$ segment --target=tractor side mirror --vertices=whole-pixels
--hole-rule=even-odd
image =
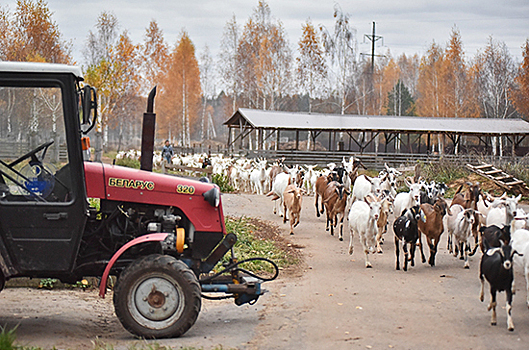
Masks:
[[[97,108],[98,110],[97,101],[97,96],[96,89],[88,85],[83,86],[82,99],[82,114],[83,112],[82,121],[82,125],[89,125],[91,126],[85,131],[82,133],[87,134],[95,126],[97,117]],[[92,121],[90,121],[92,114],[93,116]]]

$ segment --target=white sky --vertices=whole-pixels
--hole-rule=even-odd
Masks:
[[[516,60],[521,61],[521,49],[529,35],[529,0],[436,0],[432,1],[410,0],[390,0],[368,1],[349,0],[339,2],[343,12],[350,14],[352,26],[357,30],[357,39],[360,44],[364,41],[364,34],[372,34],[372,21],[376,21],[376,34],[382,36],[384,47],[377,47],[377,54],[384,54],[389,48],[394,58],[402,53],[422,55],[433,41],[444,46],[448,40],[454,24],[460,31],[464,47],[468,59],[486,46],[489,36],[506,43]],[[53,19],[58,25],[64,39],[73,43],[73,55],[78,64],[84,64],[82,52],[89,30],[93,31],[98,15],[104,11],[113,12],[119,20],[120,31],[127,30],[134,43],[143,43],[145,31],[151,20],[156,20],[163,31],[166,42],[171,45],[175,45],[184,27],[195,45],[198,57],[207,43],[213,56],[218,53],[220,40],[226,23],[234,14],[241,28],[258,5],[258,0],[180,0],[176,1],[158,0],[84,0],[80,1],[62,0],[46,0],[53,15]],[[283,22],[292,49],[296,51],[301,32],[301,25],[310,17],[314,26],[324,24],[332,33],[334,24],[333,13],[335,1],[323,0],[267,0],[274,18]],[[0,6],[7,6],[12,13],[16,7],[16,0],[0,0]],[[359,46],[361,52],[370,53],[370,46],[368,42]]]

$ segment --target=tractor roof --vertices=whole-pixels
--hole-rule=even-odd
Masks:
[[[22,72],[45,73],[70,73],[77,77],[79,80],[83,80],[82,72],[80,67],[67,65],[63,64],[47,63],[23,62],[16,62],[0,61],[0,72]]]

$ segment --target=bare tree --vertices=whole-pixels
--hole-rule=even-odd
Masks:
[[[479,93],[478,95],[482,110],[482,116],[490,118],[507,118],[514,112],[510,96],[511,89],[513,85],[516,71],[516,67],[506,44],[489,37],[489,41],[484,51],[479,53],[476,57],[475,67],[477,83]]]
[[[97,31],[95,33],[90,30],[86,42],[85,49],[82,51],[89,66],[98,65],[103,59],[108,61],[110,58],[110,53],[118,37],[119,22],[116,16],[111,12],[102,12],[98,18],[95,27]]]
[[[232,98],[232,113],[235,113],[237,102],[237,95],[240,93],[239,88],[239,68],[237,58],[237,53],[239,42],[239,35],[240,30],[237,24],[235,16],[233,16],[231,20],[226,23],[221,41],[218,68],[220,77],[220,81],[226,94]]]
[[[335,21],[334,33],[330,34],[325,26],[320,25],[320,29],[323,39],[323,44],[327,54],[330,56],[336,81],[338,98],[340,102],[340,108],[341,114],[345,114],[347,107],[346,103],[348,92],[348,86],[355,85],[355,73],[357,66],[356,60],[357,52],[356,30],[350,24],[350,15],[343,13],[339,5],[337,3],[334,8],[334,15]]]
[[[199,65],[200,69],[200,80],[202,87],[202,104],[201,127],[200,134],[202,142],[203,141],[210,138],[210,131],[212,130],[211,134],[215,134],[214,126],[211,122],[211,114],[207,113],[208,109],[208,100],[215,94],[213,60],[210,53],[209,47],[206,45],[200,57],[200,61]]]

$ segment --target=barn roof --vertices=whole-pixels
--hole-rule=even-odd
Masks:
[[[231,118],[223,124],[229,127],[236,127],[247,124],[254,128],[296,130],[320,130],[353,131],[394,132],[409,133],[455,133],[475,135],[529,135],[529,123],[522,119],[468,118],[455,118],[396,116],[352,115],[342,115],[269,111],[239,108]]]

